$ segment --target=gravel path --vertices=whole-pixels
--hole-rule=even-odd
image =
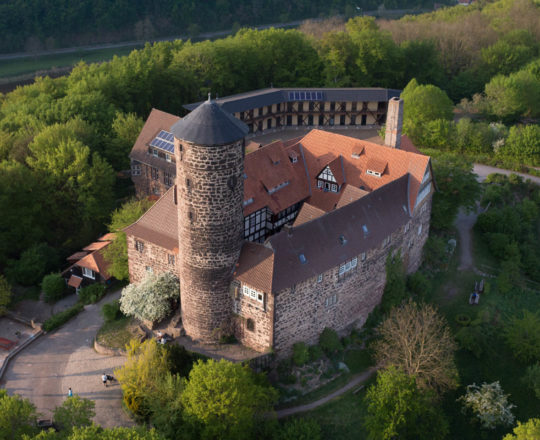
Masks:
[[[525,180],[530,179],[534,183],[540,186],[540,177],[533,176],[523,173],[507,170],[485,165],[478,164],[474,164],[474,168],[473,169],[474,173],[478,175],[478,181],[483,182],[487,176],[492,173],[497,173],[506,175],[515,174],[522,176]]]
[[[135,425],[121,409],[121,390],[118,383],[105,388],[100,379],[102,372],[112,374],[112,370],[122,365],[126,361],[124,357],[104,356],[96,353],[92,346],[93,340],[103,321],[100,311],[103,304],[119,297],[120,291],[108,295],[97,304],[89,305],[79,315],[59,329],[43,336],[24,350],[11,361],[4,377],[3,387],[7,389],[9,394],[18,394],[31,400],[44,417],[49,418],[55,407],[61,404],[67,395],[68,387],[72,388],[74,393],[94,401],[96,413],[94,420],[97,424],[106,427]]]
[[[276,411],[277,418],[284,418],[296,414],[309,411],[325,404],[355,387],[361,383],[367,380],[375,373],[376,369],[375,368],[371,368],[357,376],[343,387],[324,397],[316,401],[307,404]]]

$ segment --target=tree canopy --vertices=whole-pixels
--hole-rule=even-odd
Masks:
[[[385,366],[394,365],[410,376],[414,376],[420,387],[427,388],[437,391],[443,391],[457,387],[457,371],[454,359],[454,353],[456,346],[449,328],[444,319],[432,305],[424,304],[418,305],[410,301],[391,310],[388,316],[378,327],[379,338],[374,344],[375,357],[380,365]]]
[[[191,371],[182,396],[182,400],[186,417],[201,425],[202,433],[202,438],[211,439],[246,439],[251,438],[251,433],[257,419],[270,410],[277,397],[277,392],[262,381],[248,366],[232,363],[224,360],[216,361],[211,359],[205,362],[199,360]]]

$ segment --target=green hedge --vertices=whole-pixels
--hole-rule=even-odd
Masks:
[[[82,288],[81,288],[78,295],[81,303],[85,305],[98,302],[105,294],[106,288],[103,284],[95,283]]]
[[[85,305],[78,303],[70,308],[66,310],[56,314],[44,322],[43,327],[42,325],[43,330],[49,332],[59,327],[68,321],[82,311]]]

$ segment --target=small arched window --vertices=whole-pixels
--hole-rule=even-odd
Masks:
[[[247,330],[252,331],[256,330],[255,329],[255,325],[254,321],[250,318],[248,318],[246,324]]]

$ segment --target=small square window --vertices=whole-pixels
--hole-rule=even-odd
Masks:
[[[366,259],[366,254],[365,252],[361,254],[361,261],[365,261]]]
[[[136,240],[135,241],[135,248],[138,252],[142,253],[144,250],[144,243],[140,241]]]
[[[323,275],[321,274],[319,274],[317,278],[317,282],[320,283],[321,283],[323,279]]]
[[[175,255],[169,254],[168,255],[168,264],[171,265],[175,265]]]
[[[146,266],[146,272],[152,274],[154,272],[152,267],[150,266]]]

